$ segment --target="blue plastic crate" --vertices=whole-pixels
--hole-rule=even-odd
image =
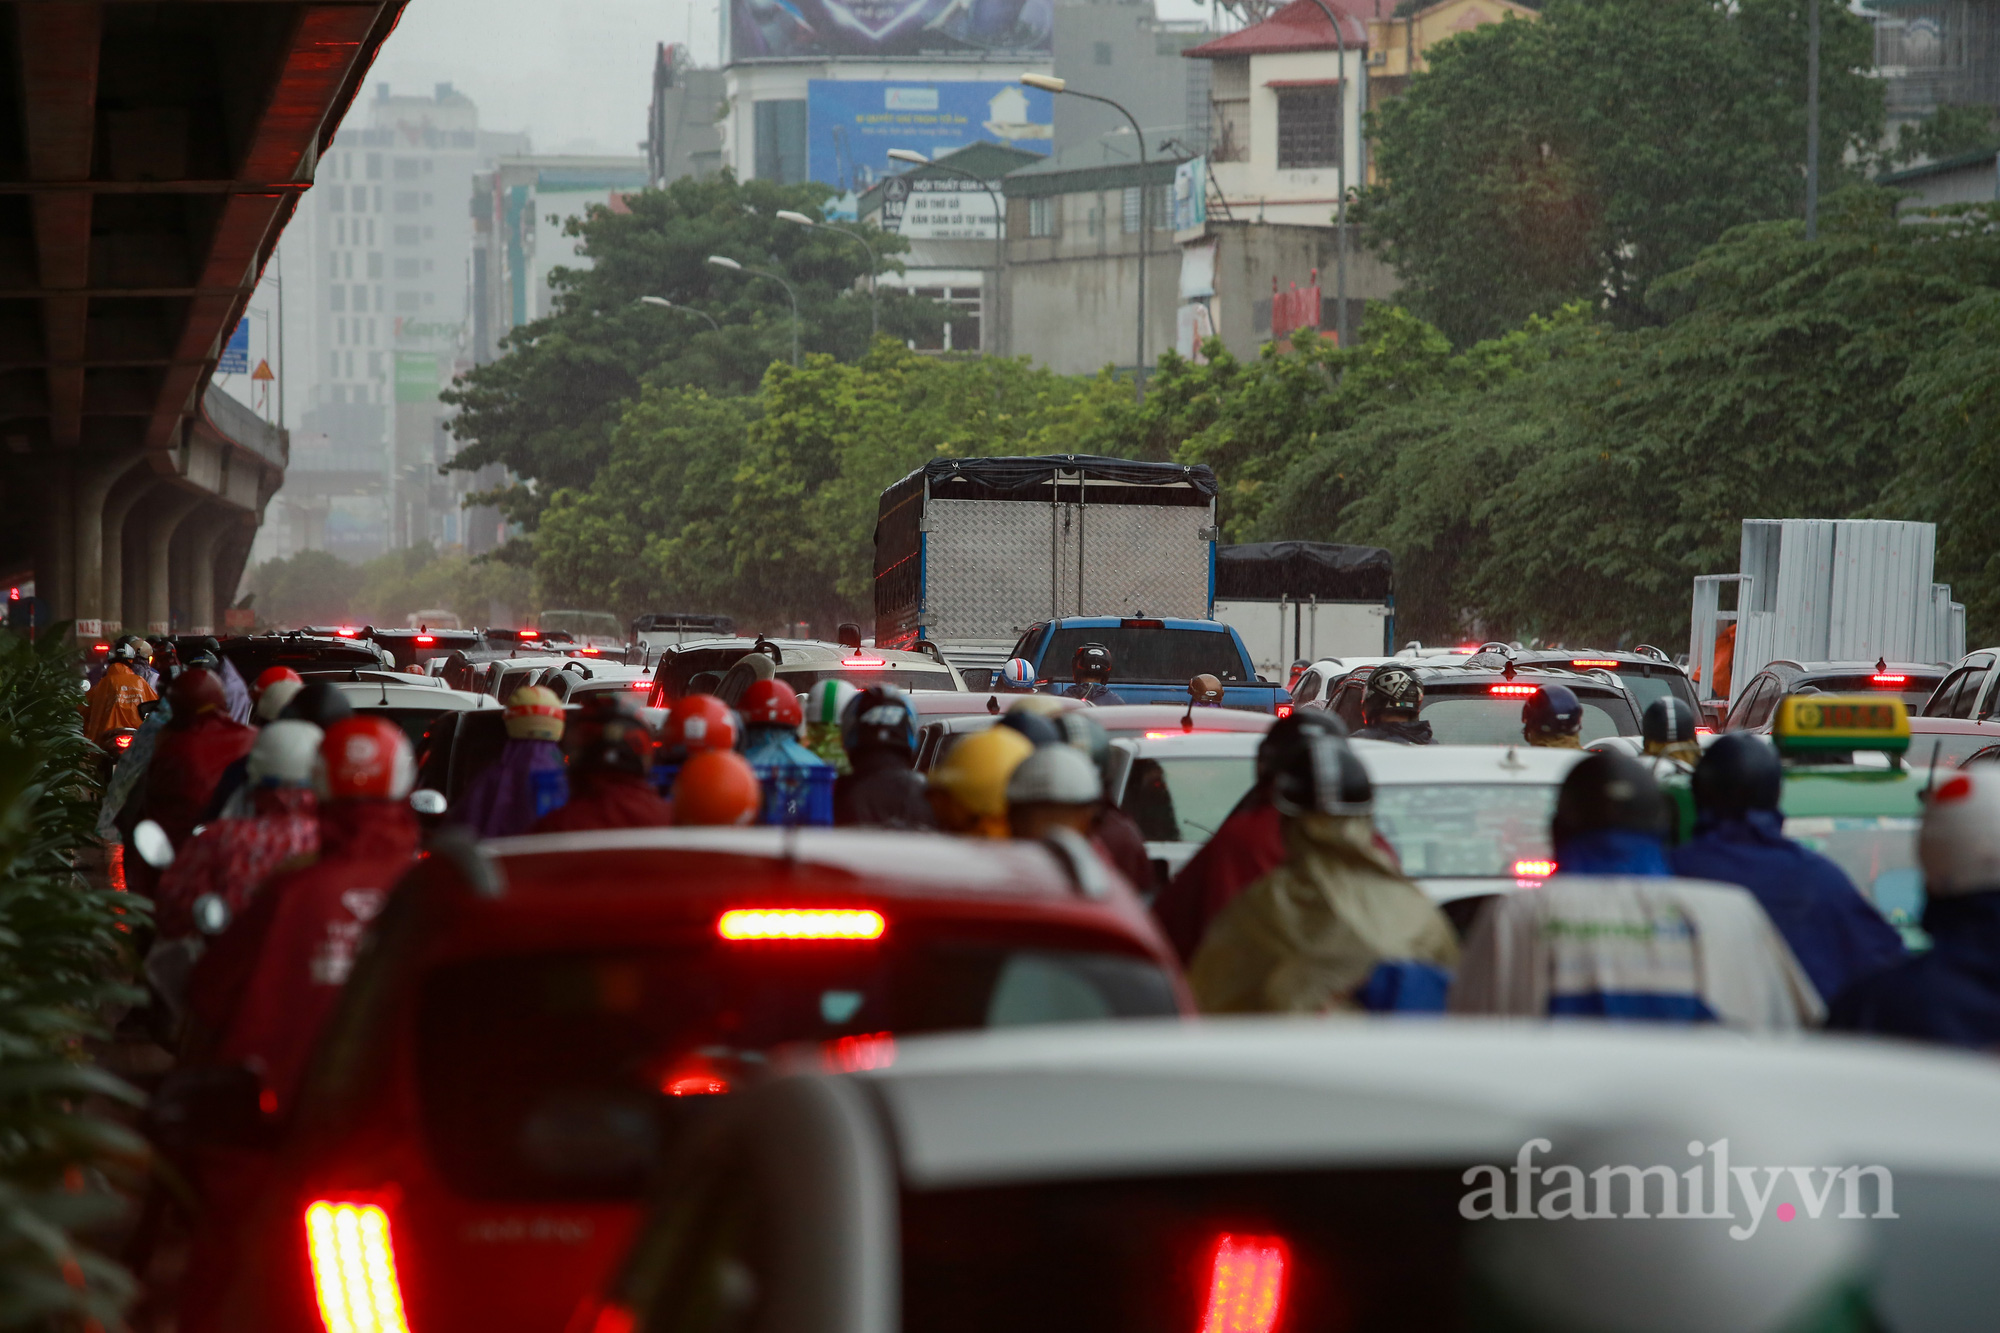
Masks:
[[[837,773],[832,767],[805,768],[792,766],[760,765],[754,769],[765,795],[758,823],[773,826],[833,826],[833,792]]]

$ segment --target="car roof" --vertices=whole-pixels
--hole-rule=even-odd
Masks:
[[[1167,759],[1180,758],[1228,758],[1253,757],[1264,741],[1263,733],[1254,731],[1218,732],[1184,734],[1177,731],[1169,733],[1148,732],[1139,737],[1127,736],[1118,738],[1112,743],[1132,748],[1137,758]]]
[[[1109,731],[1138,731],[1152,729],[1179,729],[1182,717],[1191,715],[1185,704],[1141,704],[1137,705],[1097,705],[1089,715]],[[1195,731],[1237,731],[1261,733],[1268,730],[1278,719],[1272,714],[1225,707],[1198,707],[1191,711]]]
[[[1685,671],[1674,662],[1624,649],[1511,649],[1511,657],[1518,663],[1539,663],[1551,661],[1604,660],[1676,671]]]
[[[382,707],[427,709],[439,712],[499,709],[503,705],[491,696],[419,682],[413,678],[407,683],[379,680],[348,681],[334,680],[326,682],[341,692],[358,711]]]
[[[856,652],[839,645],[815,641],[799,641],[794,644],[779,643],[786,659],[777,665],[778,675],[801,665],[820,665],[853,661],[871,662],[877,659],[890,666],[930,671],[949,676],[951,668],[924,653],[892,649],[864,648]]]
[[[1133,1021],[898,1039],[893,1064],[841,1077],[866,1081],[891,1124],[905,1179],[922,1189],[1014,1181],[1309,1166],[1511,1162],[1524,1141],[1629,1129],[1636,1118],[1786,1149],[1799,1160],[1886,1163],[1897,1169],[2000,1175],[2000,1138],[1991,1133],[1992,1108],[2000,1098],[2000,1067],[1988,1058],[1905,1045],[1825,1036],[1754,1038],[1719,1029],[1660,1025],[1515,1023],[1469,1020],[1208,1019],[1197,1024]]]
[[[1377,785],[1494,784],[1498,783],[1559,784],[1576,763],[1589,756],[1587,751],[1518,745],[1408,745],[1357,738],[1349,743]]]
[[[1152,616],[1093,616],[1089,617],[1065,616],[1044,623],[1045,627],[1056,629],[1118,628],[1132,621],[1156,621],[1162,628],[1196,630],[1207,632],[1227,632],[1228,626],[1217,620]]]
[[[1540,664],[1529,664],[1519,667],[1515,676],[1510,677],[1500,668],[1417,662],[1406,666],[1427,689],[1435,685],[1479,685],[1523,683],[1523,672],[1533,677],[1528,683],[1550,680],[1578,690],[1628,697],[1628,691],[1621,685],[1599,679],[1584,672]]]
[[[1838,660],[1802,662],[1788,659],[1770,661],[1763,669],[1783,668],[1810,674],[1832,673],[1845,674],[1873,673],[1878,669],[1876,661],[1854,660]],[[1884,662],[1881,669],[1892,672],[1916,672],[1946,674],[1953,668],[1948,664],[1901,662]]]

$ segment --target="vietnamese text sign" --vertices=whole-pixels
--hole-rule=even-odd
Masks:
[[[884,177],[903,170],[888,158],[890,149],[906,149],[934,158],[978,142],[992,142],[1043,155],[1051,151],[1053,128],[1053,94],[1002,81],[904,83],[880,81],[809,80],[808,85],[808,178],[860,194]]]
[[[438,373],[438,359],[435,355],[398,352],[395,356],[395,400],[399,403],[421,403],[435,400],[439,392]]]
[[[968,179],[931,177],[898,182],[908,188],[886,192],[879,222],[884,229],[911,239],[995,239],[997,183],[991,191]]]
[[[246,314],[238,323],[224,347],[217,369],[217,373],[228,374],[246,373],[249,369],[249,318]]]

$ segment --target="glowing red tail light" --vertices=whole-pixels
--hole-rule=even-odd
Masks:
[[[327,1333],[409,1333],[397,1272],[390,1226],[386,1212],[377,1205],[321,1200],[309,1205],[305,1214],[308,1249],[318,1306]]]
[[[1281,720],[1292,715],[1294,710],[1294,704],[1287,702],[1281,702],[1276,705],[1275,716]]]
[[[1488,687],[1490,695],[1508,697],[1523,697],[1535,694],[1540,687],[1535,685],[1511,684],[1497,684]]]
[[[518,632],[517,637],[523,639],[532,639],[540,637],[538,630],[528,629],[523,629]]]
[[[108,654],[111,648],[111,644],[104,642],[98,642],[93,644],[91,649],[92,653]]]
[[[428,635],[418,635],[415,639],[416,644],[427,645],[435,643],[435,637]]]
[[[600,655],[602,650],[597,647],[593,646],[585,646],[578,650],[581,655]]]
[[[355,637],[357,633],[356,629],[349,627],[336,628],[336,635],[342,637]]]
[[[1517,878],[1545,878],[1555,873],[1557,862],[1549,859],[1525,859],[1514,862],[1513,873]]]
[[[1908,679],[1906,674],[1878,673],[1871,675],[1870,679],[1874,684],[1881,685],[1901,686],[1907,683]]]
[[[857,668],[871,668],[887,666],[886,659],[855,656],[842,661],[841,666],[848,669]]]
[[[1601,668],[1614,669],[1620,664],[1614,659],[1586,659],[1572,659],[1570,666],[1578,669]]]
[[[134,734],[128,733],[116,736],[113,740],[114,749],[126,750],[130,748],[135,738]]]
[[[671,1066],[659,1079],[660,1091],[665,1095],[677,1097],[728,1094],[731,1090],[731,1083],[725,1074],[700,1055],[690,1055]]]
[[[1220,1235],[1213,1254],[1208,1293],[1201,1333],[1271,1333],[1282,1313],[1288,1248],[1281,1237]]]
[[[781,909],[736,909],[724,912],[717,921],[717,932],[723,939],[734,941],[769,940],[873,940],[881,937],[887,924],[881,913],[867,909]]]
[[[648,679],[641,678],[633,680],[629,684],[629,688],[636,690],[649,690],[654,682]]]

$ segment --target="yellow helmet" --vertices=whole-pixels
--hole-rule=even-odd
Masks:
[[[516,690],[506,705],[504,724],[509,739],[526,740],[561,741],[564,729],[564,706],[555,692],[547,687],[530,685]]]
[[[1011,703],[1006,711],[1010,713],[1032,714],[1046,718],[1054,718],[1068,711],[1064,704],[1054,696],[1037,694],[1023,695]]]
[[[990,818],[1004,818],[1007,812],[1006,787],[1015,769],[1036,749],[1032,743],[1014,729],[996,726],[961,738],[948,750],[929,774],[929,785],[950,794],[969,814]]]

